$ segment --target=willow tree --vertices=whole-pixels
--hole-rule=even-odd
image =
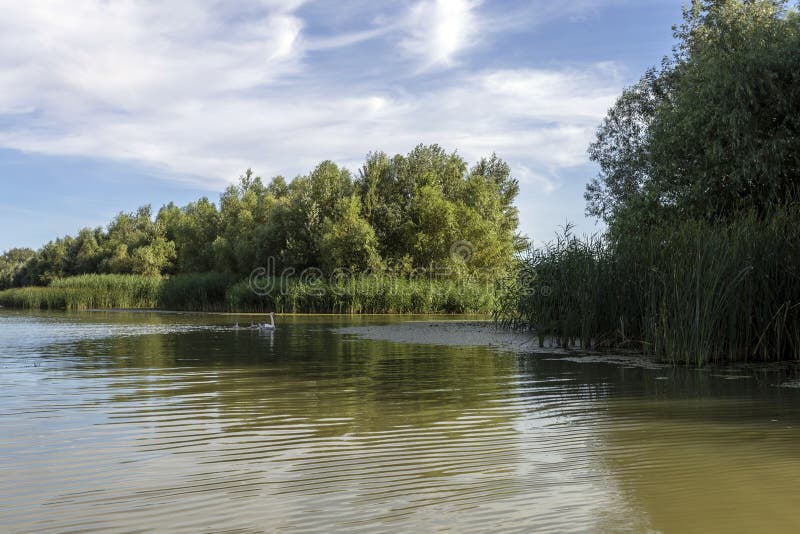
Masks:
[[[800,175],[800,18],[785,0],[694,0],[684,11],[684,22],[673,29],[677,42],[673,55],[658,69],[649,70],[638,83],[624,92],[599,128],[596,142],[590,148],[590,157],[600,165],[600,176],[587,186],[587,213],[607,219],[613,232],[632,233],[643,226],[686,218],[727,219],[747,209],[763,213],[794,198]]]

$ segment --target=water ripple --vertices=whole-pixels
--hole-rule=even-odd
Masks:
[[[686,371],[681,380],[657,381],[661,369],[632,369],[495,353],[483,349],[401,346],[374,341],[344,342],[341,334],[286,329],[272,340],[211,328],[121,326],[110,334],[98,325],[65,334],[58,329],[46,344],[20,344],[1,359],[5,370],[0,379],[0,530],[18,532],[110,530],[115,531],[255,532],[272,531],[456,531],[460,532],[715,531],[749,530],[762,525],[771,532],[796,531],[800,517],[794,512],[800,474],[797,395],[792,389],[758,387],[781,380],[733,380]],[[18,364],[33,354],[43,365],[34,368]]]

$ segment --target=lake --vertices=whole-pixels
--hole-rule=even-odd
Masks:
[[[252,317],[141,312],[25,313],[0,310],[0,532],[136,531],[211,531],[486,532],[800,532],[800,374],[793,364],[699,370],[636,364],[635,359],[610,362],[521,345],[497,348],[404,343],[380,339],[380,332],[400,327],[415,340],[431,342],[432,322],[451,319],[424,317],[278,316],[279,328],[272,334],[230,329],[235,320],[248,325]],[[469,323],[453,323],[455,335],[473,328]]]

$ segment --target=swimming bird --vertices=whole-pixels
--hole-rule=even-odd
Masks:
[[[276,327],[274,319],[274,312],[270,312],[270,324],[260,324],[259,327],[262,330],[275,330]]]
[[[234,330],[238,330],[240,328],[238,322],[239,321],[235,322],[234,326],[233,327]]]

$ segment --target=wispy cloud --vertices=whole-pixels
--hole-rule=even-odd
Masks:
[[[479,35],[477,8],[480,3],[473,0],[422,0],[412,7],[406,21],[407,36],[402,42],[403,47],[412,54],[422,59],[424,69],[435,67],[450,66],[455,62],[459,53],[475,44]]]
[[[377,28],[340,34],[326,37],[308,39],[304,42],[307,48],[313,50],[328,50],[351,46],[383,36],[395,29],[391,26],[382,26]]]
[[[207,187],[220,185],[250,166],[265,175],[295,175],[327,157],[346,163],[359,161],[370,149],[404,152],[420,142],[437,142],[472,159],[495,151],[517,166],[523,180],[552,191],[558,170],[586,163],[585,149],[597,124],[622,84],[612,64],[596,62],[582,69],[517,67],[457,69],[428,87],[415,87],[415,67],[393,57],[410,52],[427,69],[454,66],[478,41],[479,3],[462,0],[422,0],[391,21],[322,38],[306,34],[300,2],[259,1],[254,3],[135,0],[117,3],[100,0],[74,0],[67,9],[57,0],[41,0],[24,4],[0,0],[0,114],[9,117],[0,131],[0,147],[47,154],[90,156],[147,163],[173,179],[196,181]],[[308,50],[331,51],[367,41],[386,47],[395,44],[385,56],[370,57],[364,62],[387,63],[401,70],[394,78],[363,76],[357,84],[307,60]]]
[[[271,82],[288,73],[296,66],[301,52],[296,46],[303,22],[280,3],[261,2],[258,7],[241,10],[226,2],[202,3],[178,0],[165,3],[152,0],[109,2],[102,0],[74,0],[67,5],[56,0],[42,0],[24,5],[8,0],[0,0],[0,61],[4,75],[0,79],[0,94],[4,95],[4,111],[34,111],[55,116],[61,111],[94,111],[100,107],[131,112],[151,107],[153,102],[178,102],[215,93],[243,90]]]

